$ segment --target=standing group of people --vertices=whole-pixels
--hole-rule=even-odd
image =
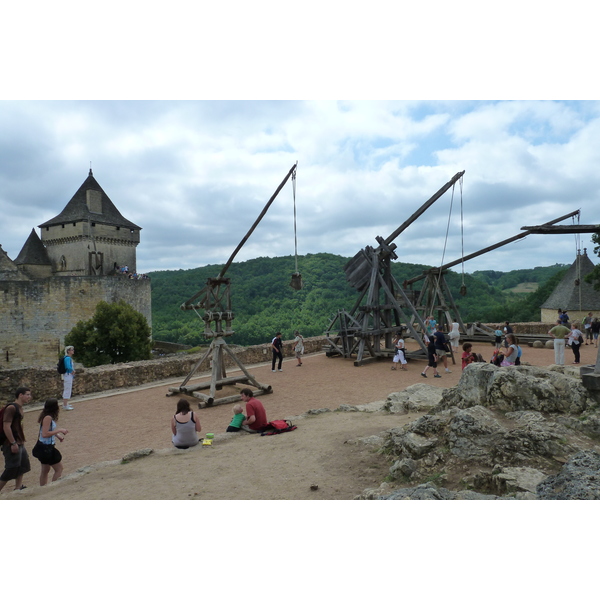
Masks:
[[[565,347],[569,346],[572,350],[574,356],[574,360],[573,364],[580,364],[580,347],[584,343],[583,334],[578,327],[578,323],[574,322],[570,328],[563,323],[561,319],[557,319],[555,326],[548,331],[549,335],[554,338],[554,342],[555,364],[560,365],[565,365]]]
[[[0,491],[4,488],[8,481],[15,480],[15,490],[21,490],[27,488],[23,483],[24,475],[31,470],[31,466],[28,453],[25,447],[25,436],[23,430],[24,405],[31,401],[32,397],[31,388],[23,386],[18,388],[15,393],[15,400],[5,406],[2,410],[2,418],[0,436],[5,466],[4,470],[0,476]],[[55,481],[62,476],[63,469],[61,452],[56,448],[56,440],[62,442],[68,433],[68,429],[56,427],[59,414],[59,404],[57,399],[48,399],[45,403],[38,419],[39,428],[37,441],[31,453],[41,464],[40,483],[41,487],[47,484],[51,468],[54,472],[51,481]]]

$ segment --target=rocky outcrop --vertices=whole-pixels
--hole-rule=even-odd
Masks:
[[[453,406],[462,408],[478,405],[487,406],[502,411],[531,410],[577,414],[582,413],[588,408],[597,406],[597,402],[592,399],[582,384],[580,378],[538,367],[526,366],[503,368],[485,363],[473,363],[465,369],[457,386],[444,391],[442,400],[437,407],[441,410]]]
[[[548,500],[600,500],[600,452],[590,450],[575,454],[557,475],[548,477],[537,486],[537,495],[539,499]]]
[[[583,387],[575,371],[561,372],[529,366],[500,368],[484,363],[475,363],[465,369],[457,386],[451,389],[433,391],[428,385],[420,384],[389,396],[384,405],[384,411],[405,413],[431,406],[430,410],[405,426],[384,432],[380,451],[390,456],[391,463],[388,480],[398,488],[389,494],[366,489],[359,499],[422,499],[515,498],[519,499],[556,498],[600,498],[600,414],[597,398]]]
[[[438,405],[442,398],[443,389],[420,383],[408,387],[404,390],[399,392],[394,392],[389,395],[384,404],[384,409],[391,413],[407,414],[413,412],[427,412]]]

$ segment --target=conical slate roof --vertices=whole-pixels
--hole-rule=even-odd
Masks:
[[[543,309],[554,309],[596,311],[600,311],[600,292],[594,290],[593,285],[585,281],[585,276],[589,274],[595,267],[584,248],[584,254],[578,256],[554,291],[541,307]]]
[[[141,230],[141,228],[130,221],[124,218],[95,179],[90,168],[88,177],[74,195],[59,215],[38,226],[41,228],[56,225],[91,220],[97,223],[114,226],[125,227],[132,229]],[[93,190],[101,193],[102,213],[91,212],[88,207],[86,195],[86,190]]]
[[[33,228],[30,234],[19,254],[15,260],[15,264],[20,265],[26,264],[29,265],[50,265],[52,264],[45,247],[34,229]]]
[[[0,244],[0,281],[12,281],[16,280],[21,281],[27,281],[31,279],[28,276],[19,270],[15,263],[9,257]]]

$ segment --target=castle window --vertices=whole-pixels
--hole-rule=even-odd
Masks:
[[[117,231],[120,231],[120,227],[118,225],[116,228]]]
[[[49,231],[49,227],[46,227],[46,231]]]
[[[91,224],[92,227],[95,227],[96,225],[95,221],[94,223],[93,221]]]
[[[65,225],[64,227],[64,224],[61,224],[61,228],[64,229]]]

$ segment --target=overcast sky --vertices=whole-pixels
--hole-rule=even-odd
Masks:
[[[143,227],[137,255],[139,272],[225,263],[292,166],[298,161],[296,192],[298,254],[325,252],[351,256],[366,245],[376,246],[376,236],[387,237],[460,170],[465,172],[462,183],[446,193],[397,238],[399,261],[439,265],[469,254],[519,233],[522,226],[540,224],[580,208],[582,223],[600,223],[600,102],[515,101],[3,101],[0,112],[0,244],[14,260],[32,228],[60,213],[92,168],[95,177],[124,217]],[[466,272],[483,269],[508,270],[573,262],[578,242],[594,258],[590,236],[531,236],[465,263]],[[293,187],[290,179],[236,259],[241,261],[261,256],[281,256],[294,254]]]
[[[8,6],[0,47],[4,60],[0,107],[0,244],[14,260],[34,227],[60,213],[92,169],[95,177],[124,217],[142,227],[137,271],[189,268],[225,262],[259,215],[281,181],[297,161],[297,244],[299,254],[328,252],[350,257],[367,245],[377,246],[376,236],[387,237],[459,171],[465,171],[461,186],[449,191],[395,239],[399,260],[437,266],[521,233],[521,226],[537,225],[581,208],[581,223],[600,223],[600,102],[595,77],[595,23],[576,10],[558,11],[538,3],[506,3],[502,11],[473,2],[403,4],[374,0],[367,9],[306,0],[301,10],[268,0],[202,5],[174,0],[169,9],[129,1],[72,11],[72,4],[59,0],[51,6],[44,3]],[[465,263],[466,272],[484,269],[508,270],[573,262],[578,247],[587,248],[595,263],[590,236],[531,236]],[[293,186],[289,180],[235,261],[294,254]]]

